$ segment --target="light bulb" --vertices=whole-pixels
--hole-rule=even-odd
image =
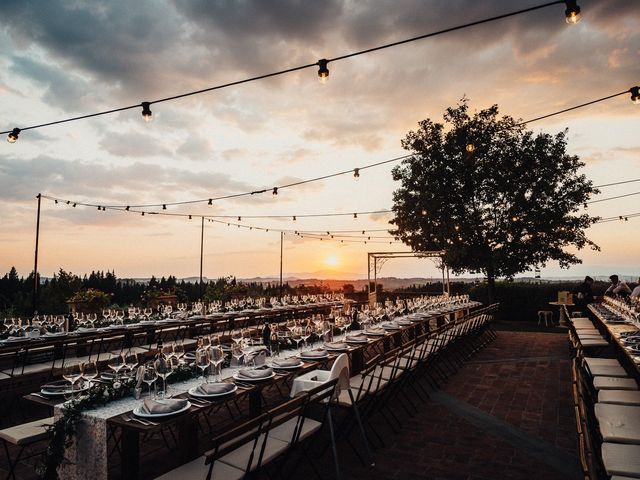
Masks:
[[[150,109],[150,102],[143,102],[141,103],[142,109],[142,115],[145,122],[151,122],[153,119],[152,112]]]
[[[565,19],[567,24],[575,24],[579,22],[581,18],[581,12],[580,8],[577,4],[576,0],[565,0],[566,7],[565,14]]]
[[[640,87],[636,86],[630,89],[631,97],[631,101],[635,104],[640,104]]]
[[[327,66],[328,64],[328,60],[324,59],[320,59],[317,63],[319,67],[318,74],[319,81],[323,84],[326,84],[328,80],[329,74],[329,70]]]
[[[19,134],[21,130],[19,128],[15,128],[8,134],[7,141],[10,143],[14,143],[18,140]]]
[[[468,143],[466,146],[466,150],[468,153],[472,153],[473,152],[475,148],[473,144],[472,143]]]
[[[353,173],[354,178],[356,181],[359,180],[360,176],[359,170],[361,170],[358,168],[354,168]]]

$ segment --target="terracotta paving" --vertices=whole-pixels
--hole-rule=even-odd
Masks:
[[[479,480],[513,479],[563,479],[578,478],[579,470],[577,457],[576,432],[572,410],[570,365],[566,334],[510,332],[501,331],[495,341],[471,359],[427,403],[420,403],[414,398],[420,413],[409,417],[400,407],[394,408],[402,423],[402,429],[397,434],[378,418],[372,423],[384,439],[386,446],[374,450],[376,468],[363,467],[346,442],[340,440],[338,447],[342,468],[342,478],[375,480],[380,479],[416,480],[428,479]],[[143,478],[153,478],[168,452],[158,439],[148,443],[143,462]],[[315,458],[324,478],[334,478],[332,458],[328,450],[312,448],[310,455]],[[305,459],[301,460],[292,478],[311,479],[315,477]],[[113,457],[110,478],[119,478],[118,459]],[[34,478],[33,469],[20,469],[22,479]],[[0,462],[0,475],[5,462],[4,457]],[[354,435],[352,441],[358,446],[358,437]]]

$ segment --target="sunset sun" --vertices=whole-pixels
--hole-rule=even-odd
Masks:
[[[334,255],[330,255],[325,258],[325,264],[330,267],[336,267],[339,263],[339,259]]]

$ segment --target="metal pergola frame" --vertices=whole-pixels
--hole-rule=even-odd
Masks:
[[[383,265],[388,259],[403,258],[442,258],[445,252],[443,251],[426,251],[420,252],[407,251],[403,252],[367,252],[368,260],[368,294],[370,302],[372,294],[376,295],[377,279],[377,275]],[[450,294],[449,275],[449,269],[442,261],[442,271],[443,293]],[[373,270],[373,289],[372,287],[371,276]]]

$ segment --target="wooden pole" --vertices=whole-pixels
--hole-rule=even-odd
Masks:
[[[282,299],[283,291],[283,240],[284,232],[280,232],[280,241],[281,239],[280,246],[280,276],[279,291],[279,295],[280,299]]]
[[[201,237],[200,260],[200,264],[199,287],[199,300],[202,301],[203,289],[203,251],[204,229],[204,221],[205,219],[203,215],[201,218]]]
[[[34,268],[34,281],[33,292],[32,305],[33,315],[37,315],[38,293],[39,288],[38,269],[39,238],[40,217],[41,209],[41,193],[39,193],[36,198],[37,198],[37,211],[36,232],[35,245]]]

